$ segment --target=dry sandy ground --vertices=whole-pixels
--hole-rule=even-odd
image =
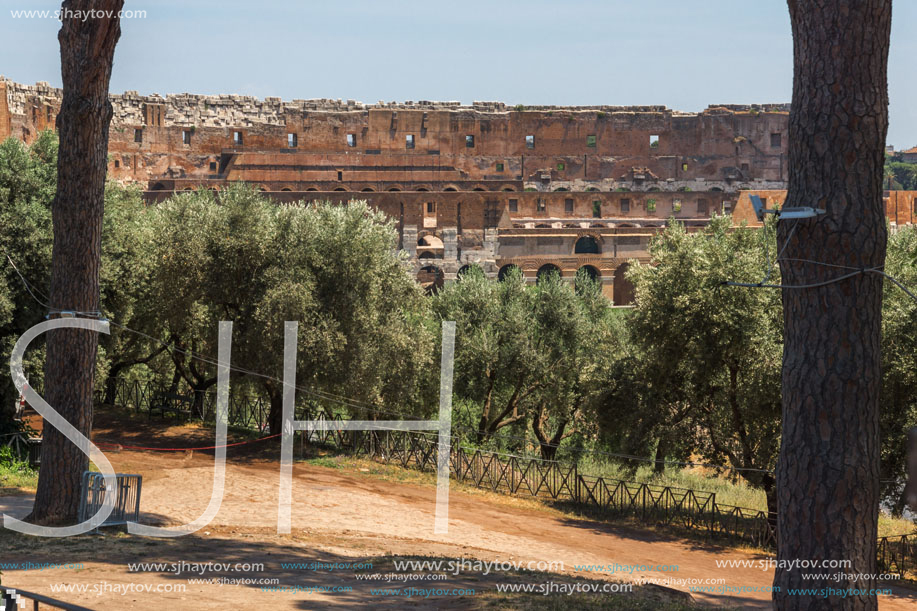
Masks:
[[[297,464],[294,470],[292,536],[276,535],[279,470],[275,447],[230,456],[225,497],[213,523],[195,535],[171,540],[156,540],[112,534],[43,542],[0,533],[0,562],[80,562],[82,570],[6,571],[3,584],[48,595],[95,609],[213,609],[252,603],[279,609],[315,609],[353,606],[392,608],[477,608],[474,600],[452,597],[426,600],[372,596],[368,589],[403,585],[356,580],[353,570],[312,570],[281,568],[281,563],[374,561],[373,573],[394,571],[386,556],[429,556],[509,561],[561,561],[566,568],[566,578],[628,580],[628,575],[574,572],[574,564],[678,565],[678,573],[640,572],[643,577],[690,579],[724,578],[730,587],[770,586],[773,575],[769,569],[717,569],[716,560],[762,557],[667,535],[572,518],[525,503],[506,503],[487,495],[451,491],[449,534],[433,534],[435,487],[397,483],[370,477],[356,469],[347,470]],[[147,523],[176,524],[195,520],[208,504],[213,478],[212,457],[197,451],[193,454],[125,451],[108,455],[118,471],[143,474],[142,521]],[[286,586],[352,586],[351,592],[263,592],[260,585],[189,584],[187,580],[198,575],[161,572],[128,573],[127,562],[206,563],[264,563],[263,573],[221,573],[204,577],[278,578]],[[483,576],[469,571],[446,582],[413,581],[404,585],[420,588],[449,587],[492,591],[495,583],[543,583],[552,576],[498,573]],[[183,584],[188,589],[182,593],[51,593],[51,583],[86,584],[101,589],[127,584]],[[770,609],[770,594],[694,595],[697,602],[748,609]],[[199,445],[205,432],[174,426],[158,436],[157,445]],[[881,610],[917,609],[917,593],[897,588],[894,596],[880,598]],[[149,431],[127,432],[103,428],[97,438],[137,444]],[[29,511],[29,497],[0,497],[0,509],[20,517]]]

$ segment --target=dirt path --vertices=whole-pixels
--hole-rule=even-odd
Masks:
[[[759,556],[654,533],[567,517],[557,512],[455,491],[451,492],[449,534],[433,534],[435,487],[378,480],[360,472],[298,464],[294,468],[292,537],[276,536],[279,466],[265,454],[229,461],[225,496],[214,522],[195,537],[158,541],[107,535],[97,547],[88,538],[20,549],[18,561],[83,562],[83,571],[7,571],[4,582],[49,595],[52,578],[60,583],[168,583],[178,576],[156,573],[128,573],[126,562],[225,562],[228,557],[240,562],[265,563],[265,573],[254,577],[278,576],[284,585],[355,584],[353,574],[282,570],[280,562],[353,562],[381,556],[435,556],[486,560],[563,562],[566,575],[579,578],[629,580],[635,577],[686,580],[722,579],[733,588],[765,588],[772,583],[773,571],[754,568],[717,568],[716,560],[755,559]],[[200,515],[209,501],[213,475],[211,456],[127,451],[108,455],[118,471],[143,474],[142,522],[168,524],[189,522]],[[132,595],[56,594],[64,600],[102,609],[99,603],[120,600],[118,608],[155,608],[171,596],[182,608],[199,609],[239,603],[239,587],[191,584],[183,594]],[[358,604],[388,605],[355,590],[349,594],[266,593],[251,585],[244,591],[245,601],[265,601],[278,609],[325,608]],[[751,609],[770,609],[770,593],[757,592],[726,595],[693,593],[697,602]],[[450,587],[494,588],[494,582],[530,583],[545,580],[493,573],[483,578],[470,573],[450,582]],[[612,565],[677,565],[677,572],[638,571],[632,574],[607,571],[576,572],[574,565]],[[915,608],[917,593],[896,589],[896,596],[880,598],[880,609],[892,611]],[[0,508],[18,516],[27,512],[27,501],[0,497]],[[193,442],[198,435],[180,431],[170,436]],[[464,607],[462,600],[452,599],[451,609]],[[688,586],[673,584],[675,588],[687,592]]]

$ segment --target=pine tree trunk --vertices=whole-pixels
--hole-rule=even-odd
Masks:
[[[120,36],[119,12],[124,0],[66,0],[61,7],[69,12],[92,10],[113,11],[113,17],[64,18],[58,37],[61,53],[63,101],[56,123],[60,138],[57,191],[52,206],[54,243],[52,254],[50,300],[52,309],[91,312],[99,310],[99,277],[104,190],[107,166],[109,128],[112,112],[108,91],[115,46]],[[45,384],[45,399],[83,434],[89,436],[92,423],[93,379],[97,347],[97,334],[86,330],[62,329],[48,333]],[[50,427],[44,431],[40,474],[34,508],[28,520],[41,524],[73,523],[77,517],[81,474],[88,466],[88,458],[57,431]]]
[[[876,273],[861,273],[833,283],[839,276],[884,264],[887,240],[882,188],[888,98],[886,77],[892,0],[788,0],[794,39],[794,83],[789,128],[789,190],[785,206],[811,206],[828,210],[816,219],[780,220],[778,234],[781,246],[788,241],[781,265],[783,284],[793,286],[827,283],[817,288],[783,288],[785,348],[782,379],[783,417],[781,450],[777,472],[778,500],[778,560],[851,560],[852,566],[817,573],[875,573],[879,475],[880,324],[883,278]],[[778,609],[877,609],[876,596],[808,596],[788,593],[788,588],[875,588],[875,582],[801,578],[805,571],[777,568],[774,601]]]

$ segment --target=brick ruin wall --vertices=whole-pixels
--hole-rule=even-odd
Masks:
[[[648,177],[666,191],[701,184],[696,190],[780,187],[785,179],[787,105],[711,107],[700,113],[681,113],[661,106],[511,107],[496,102],[478,102],[466,107],[457,102],[417,102],[364,104],[350,100],[293,100],[227,95],[141,95],[131,91],[111,96],[114,112],[111,132],[112,178],[145,182],[164,176],[205,178],[214,173],[210,166],[228,150],[296,152],[300,165],[319,166],[327,154],[358,156],[360,164],[449,166],[464,180],[496,180],[507,178],[529,182],[540,189],[546,174],[555,189],[615,188],[634,182],[634,175]],[[29,143],[41,130],[53,127],[60,105],[61,91],[42,82],[30,87],[2,79],[7,109],[0,105],[0,126],[7,123],[6,133]],[[240,133],[242,144],[234,143],[234,133]],[[289,146],[291,133],[297,139],[294,147]],[[337,176],[329,172],[326,178],[335,181]],[[408,135],[415,139],[409,149]]]
[[[532,280],[541,268],[554,266],[568,279],[586,265],[600,277],[610,296],[620,288],[623,267],[630,258],[646,259],[648,239],[673,215],[698,228],[715,212],[730,211],[742,189],[783,189],[786,176],[788,105],[712,106],[699,113],[683,113],[660,106],[510,106],[496,102],[417,102],[365,104],[350,100],[286,100],[230,95],[141,95],[131,91],[110,96],[114,111],[110,135],[109,178],[146,185],[147,198],[156,201],[176,191],[203,187],[218,190],[238,180],[253,184],[279,201],[364,199],[396,220],[403,245],[418,271],[435,268],[448,281],[465,265],[478,264],[490,275],[515,264]],[[54,129],[62,92],[43,83],[27,86],[0,78],[0,136],[32,142],[43,129]],[[595,241],[585,253],[579,246],[586,237]]]

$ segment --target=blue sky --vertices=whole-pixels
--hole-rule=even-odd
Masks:
[[[147,10],[146,19],[123,20],[112,81],[112,91],[136,90],[142,93],[242,93],[260,97],[357,99],[364,102],[418,100],[496,100],[514,104],[662,104],[674,109],[696,111],[717,103],[787,102],[791,97],[792,45],[788,12],[783,0],[522,0],[445,2],[440,0],[127,0],[126,9]],[[60,86],[59,52],[56,35],[60,23],[52,19],[12,19],[10,10],[59,8],[60,2],[49,0],[0,0],[0,73],[23,83],[45,80]],[[913,68],[917,52],[917,1],[895,0],[889,78],[891,100],[889,142],[899,149],[917,145],[917,82]]]

